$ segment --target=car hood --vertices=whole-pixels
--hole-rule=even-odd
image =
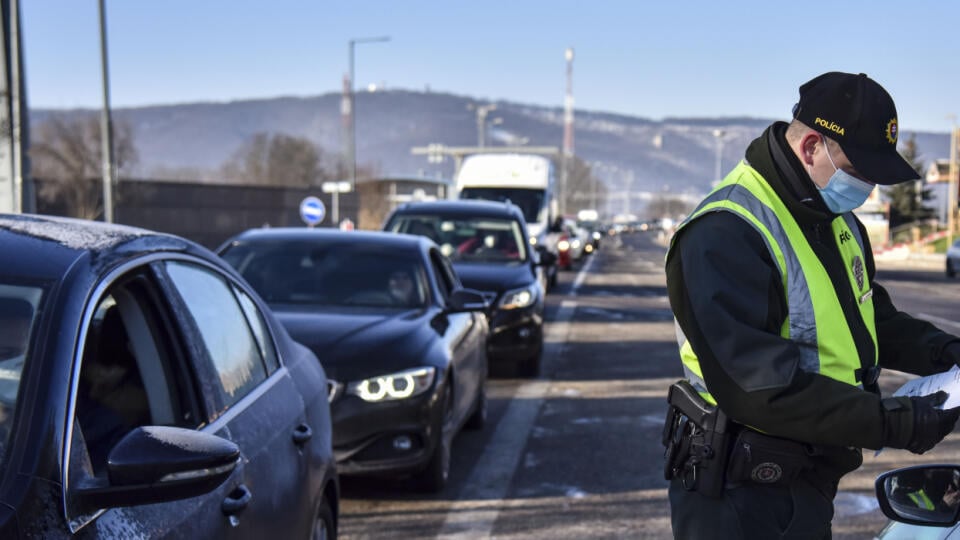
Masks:
[[[536,276],[532,273],[529,263],[503,264],[491,264],[456,262],[453,265],[461,281],[465,287],[485,292],[492,292],[501,293],[505,291],[531,285],[536,281]]]
[[[329,378],[342,382],[361,380],[372,376],[386,374],[423,365],[425,353],[433,330],[426,319],[427,311],[422,309],[385,313],[345,310],[322,312],[285,311],[280,307],[273,307],[274,312],[293,339],[311,349],[320,361]]]

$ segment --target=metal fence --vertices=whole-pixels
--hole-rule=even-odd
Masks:
[[[299,215],[299,204],[307,195],[321,198],[328,210],[328,216],[320,226],[331,227],[329,209],[331,205],[331,194],[321,192],[320,187],[259,186],[211,184],[123,179],[118,182],[115,194],[115,222],[182,236],[213,249],[230,237],[249,228],[289,226],[305,226]],[[38,199],[37,211],[42,214],[77,216],[72,203],[62,195]],[[358,198],[355,192],[339,194],[340,220],[347,218],[357,222]],[[97,202],[97,207],[103,207],[98,193],[99,179],[88,179],[83,189],[87,196]],[[57,190],[43,188],[52,181],[36,179],[38,193],[49,193]]]

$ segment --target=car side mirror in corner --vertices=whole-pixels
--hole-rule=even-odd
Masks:
[[[478,291],[472,289],[460,288],[453,291],[447,301],[446,311],[450,313],[476,311],[486,311],[489,305],[483,295]]]
[[[877,498],[883,513],[892,520],[917,525],[940,527],[949,527],[955,525],[960,519],[960,466],[939,464],[908,467],[886,472],[880,475],[875,482]]]
[[[91,509],[144,505],[195,497],[212,491],[229,477],[239,462],[240,451],[238,446],[232,442],[215,435],[189,429],[161,426],[142,426],[132,430],[119,441],[110,452],[107,461],[107,480],[96,479],[77,490],[78,501],[84,508]]]

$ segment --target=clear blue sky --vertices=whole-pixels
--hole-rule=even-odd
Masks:
[[[927,0],[779,1],[650,0],[526,0],[471,2],[456,0],[163,0],[106,0],[112,105],[120,106],[230,100],[288,95],[306,96],[338,91],[348,67],[347,42],[352,38],[388,35],[391,42],[356,46],[356,87],[385,82],[388,88],[443,91],[480,98],[562,106],[566,47],[575,47],[574,91],[577,108],[623,113],[651,118],[705,116],[788,117],[800,84],[825,71],[865,72],[886,87],[897,103],[902,131],[949,131],[949,114],[960,114],[960,39],[960,2]],[[21,2],[29,100],[32,107],[98,107],[102,103],[97,0],[34,0]]]

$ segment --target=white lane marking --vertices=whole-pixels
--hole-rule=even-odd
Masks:
[[[570,295],[575,297],[577,291],[584,281],[597,255],[592,255],[588,260],[586,264],[582,267],[577,276],[572,286]]]
[[[923,319],[931,323],[947,325],[955,327],[960,328],[960,322],[950,321],[952,320],[945,319],[928,314],[918,313],[917,318]]]
[[[504,415],[499,421],[489,443],[485,447],[480,458],[448,512],[437,538],[463,540],[482,539],[489,538],[500,511],[501,504],[487,506],[477,505],[478,501],[502,501],[506,495],[526,444],[526,437],[522,434],[529,434],[550,384],[549,380],[536,380],[519,386],[512,398]],[[577,304],[571,300],[563,300],[554,323],[547,323],[543,357],[546,362],[559,356],[569,331],[569,323]]]

